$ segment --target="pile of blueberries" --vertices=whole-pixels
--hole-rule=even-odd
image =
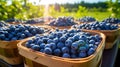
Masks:
[[[50,55],[51,55],[67,58],[84,58],[89,56],[93,54],[94,53],[101,42],[102,39],[100,35],[98,34],[92,35],[91,33],[87,32],[83,32],[80,30],[75,29],[67,30],[66,29],[62,30],[57,29],[53,32],[51,32],[47,35],[36,35],[35,38],[28,40],[25,45],[28,48],[30,48],[37,51]]]
[[[8,26],[11,25],[4,22],[5,21],[0,21],[0,27]]]
[[[0,40],[10,41],[15,40],[19,40],[29,37],[33,36],[37,34],[41,34],[47,32],[48,30],[44,28],[40,27],[32,26],[28,25],[24,25],[18,24],[20,25],[12,25],[8,27],[4,27],[0,28]]]
[[[77,23],[74,22],[74,18],[72,17],[59,17],[56,19],[51,21],[49,25],[52,26],[71,26]]]
[[[120,24],[120,19],[116,18],[109,17],[109,18],[104,19],[103,22],[106,22],[116,24]]]
[[[105,22],[95,22],[91,23],[85,23],[78,25],[74,25],[73,28],[81,29],[94,30],[115,30],[119,28],[119,26],[117,25]]]
[[[84,16],[86,17],[83,17],[77,20],[80,22],[84,22],[82,23],[87,22],[93,22],[97,20],[93,17],[89,16]]]
[[[4,21],[8,23],[10,22],[21,23],[24,21],[18,19],[12,18],[8,19]]]
[[[33,24],[40,23],[44,23],[44,19],[42,18],[36,18],[34,19],[30,19],[25,21],[25,24]]]

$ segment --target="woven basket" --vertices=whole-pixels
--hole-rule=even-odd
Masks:
[[[0,41],[0,59],[1,59],[8,63],[9,64],[14,65],[22,63],[22,57],[18,54],[17,43],[21,41],[18,40],[16,41]]]
[[[95,32],[91,32],[89,33],[95,34],[96,34],[96,33],[101,35],[102,39],[102,40],[95,52],[95,53],[90,56],[89,56],[85,58],[75,58],[77,59],[64,58],[51,55],[49,55],[36,51],[33,50],[29,48],[25,47],[25,42],[29,40],[30,39],[31,39],[31,38],[21,41],[22,42],[18,43],[18,47],[20,55],[22,55],[24,57],[25,65],[27,67],[99,67],[100,61],[102,57],[103,49],[104,51],[105,41],[105,35],[101,33]]]

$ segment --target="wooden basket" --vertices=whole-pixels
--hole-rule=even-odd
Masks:
[[[15,65],[22,63],[22,58],[18,53],[17,44],[19,41],[20,40],[14,41],[1,41],[0,39],[0,59],[1,59],[8,63],[8,64]]]
[[[87,31],[100,32],[106,35],[106,40],[105,49],[110,49],[114,46],[114,42],[115,44],[116,42],[119,37],[119,31],[120,29],[114,30],[89,30],[83,29],[83,31]]]
[[[0,40],[0,59],[1,59],[8,63],[8,64],[15,65],[22,63],[22,61],[23,61],[21,56],[19,55],[17,46],[18,42],[22,41],[21,40],[11,41],[4,41]],[[38,27],[42,27],[43,28],[48,29],[48,31],[46,31],[46,33],[50,31],[51,29],[47,27],[42,26],[38,26]],[[25,25],[24,23],[23,25]],[[27,39],[26,37],[25,39]],[[28,38],[29,38],[29,37],[28,36]],[[23,40],[24,40],[24,39],[23,38]]]
[[[100,34],[102,38],[102,40],[95,52],[95,53],[88,57],[84,58],[75,58],[77,59],[64,58],[51,55],[47,55],[47,54],[32,50],[32,49],[25,47],[25,42],[29,40],[29,39],[24,40],[18,43],[18,46],[19,54],[23,56],[24,58],[25,63],[26,67],[97,67],[99,66],[102,55],[104,49],[105,43],[105,35],[101,33],[95,32],[97,33],[94,32],[90,32],[93,34]]]

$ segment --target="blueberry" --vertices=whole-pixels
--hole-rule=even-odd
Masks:
[[[41,43],[40,45],[40,49],[44,49],[45,45],[45,43]]]
[[[49,38],[52,39],[55,37],[53,35],[49,35]]]
[[[36,45],[34,45],[30,48],[37,51],[41,50],[40,49],[40,46]]]
[[[70,37],[73,37],[75,34],[74,33],[70,33]]]
[[[58,38],[54,38],[53,41],[57,44],[59,40]]]
[[[65,29],[63,30],[64,34],[68,32],[67,29]]]
[[[61,37],[62,35],[61,31],[60,33],[59,31],[57,34],[58,37]]]
[[[95,44],[97,47],[100,43],[101,42],[95,42]]]
[[[71,49],[70,52],[71,50],[71,54],[76,54],[77,52],[77,50],[75,50]]]
[[[51,49],[54,50],[55,50],[57,46],[56,45],[55,43],[50,43],[51,45]]]
[[[95,49],[94,48],[90,48],[87,53],[89,56],[93,54],[95,51]]]
[[[44,51],[46,54],[50,54],[51,56],[52,52],[52,49],[48,47],[47,46],[44,50]]]
[[[43,40],[39,38],[40,37],[36,37],[35,36],[34,41],[38,42],[36,41],[40,40],[38,39]]]
[[[77,58],[77,57],[74,53],[73,55],[72,53],[71,58]]]
[[[45,48],[47,47],[51,48],[53,46],[51,44],[47,44],[46,43]]]
[[[59,31],[58,27],[57,29],[56,27],[55,31]]]
[[[79,38],[79,40],[84,40],[85,41],[87,39],[85,35],[81,35]]]
[[[14,36],[10,34],[9,34],[8,38],[12,38]]]
[[[84,47],[85,45],[87,51],[89,48],[89,44],[85,44]]]
[[[12,36],[13,35],[17,34],[15,32],[11,32]]]
[[[95,44],[92,48],[96,50],[97,48],[97,46]]]
[[[65,42],[65,46],[70,47],[71,47],[72,43],[72,40],[66,40]]]
[[[55,49],[54,51],[54,55],[59,56],[61,55],[61,50],[59,49]]]
[[[84,58],[88,56],[87,55],[86,52],[82,51],[80,53],[79,51],[79,56],[80,58]]]
[[[90,39],[89,44],[95,44],[95,40],[91,40]]]
[[[97,35],[96,33],[95,37],[97,41],[101,40],[101,39],[100,35]]]
[[[57,47],[61,49],[62,48],[64,47],[64,43],[60,42],[58,42],[57,45]]]
[[[73,44],[72,42],[71,48],[75,50],[77,50],[79,46],[78,42],[74,42]]]
[[[5,35],[4,34],[0,34],[0,39],[4,39],[5,37]]]
[[[9,38],[5,38],[6,42],[7,41],[11,40]]]
[[[36,34],[35,37],[40,37],[40,35],[38,34]]]
[[[27,36],[29,37],[34,36],[30,33],[28,33]]]
[[[34,35],[35,35],[37,31],[34,29],[30,32]]]
[[[43,38],[43,42],[46,43],[47,43],[48,39],[49,38]]]
[[[58,39],[62,42],[65,42],[66,41],[66,37],[62,37],[64,36],[60,37],[60,39]]]
[[[28,40],[29,45],[30,44],[33,43],[33,42],[32,38],[31,40]]]
[[[69,53],[69,51],[70,51],[68,47],[63,47],[62,50],[63,53]]]
[[[75,31],[76,30],[72,29],[67,32],[71,33],[75,33]]]
[[[81,30],[79,29],[77,29],[77,32],[81,32]]]
[[[94,44],[89,44],[89,46],[90,48],[94,46]]]
[[[19,38],[16,37],[14,37],[10,40],[17,40]]]
[[[80,35],[74,35],[73,37],[75,41],[79,40]]]
[[[25,34],[27,35],[29,32],[28,30],[25,30],[24,33]],[[19,28],[18,27],[18,29],[19,29]]]
[[[73,37],[70,37],[66,40],[71,40],[73,43],[75,41]]]
[[[30,45],[27,41],[25,44],[26,47],[31,48],[31,43]]]
[[[85,45],[86,44],[84,40],[79,40],[78,43],[80,45]]]
[[[41,50],[39,51],[44,53],[44,49],[39,49]]]
[[[53,43],[55,42],[51,39],[49,39],[48,38],[47,43]]]
[[[40,39],[36,42],[37,45],[41,45],[39,44],[43,43],[43,41],[44,40]]]
[[[66,53],[64,53],[62,57],[66,58],[70,58],[70,54]]]
[[[21,38],[25,38],[26,37],[25,34],[21,34]]]
[[[87,51],[87,48],[85,46],[81,46],[80,48],[79,46],[79,51]]]

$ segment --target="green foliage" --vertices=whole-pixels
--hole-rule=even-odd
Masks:
[[[19,15],[23,15],[22,14],[25,10],[22,5],[22,2],[20,1],[12,0],[12,2],[9,6],[7,2],[8,1],[1,1],[0,4],[0,19],[2,20],[6,20],[8,18],[15,18]],[[23,16],[22,18],[24,18]]]
[[[120,18],[120,3],[117,1],[120,1],[120,0],[116,0],[115,2],[112,2],[112,0],[109,0],[108,3],[109,9],[107,9],[111,12],[111,16],[114,17]]]
[[[79,6],[79,8],[76,14],[77,17],[81,16],[85,16],[85,15],[88,11],[86,8],[86,7]]]
[[[93,8],[102,8],[102,10],[106,10],[108,7],[107,2],[103,2],[93,3],[88,3],[84,2],[84,0],[81,2],[71,4],[69,3],[65,4],[61,4],[61,6],[65,7],[66,10],[67,8],[69,12],[74,12],[75,10],[75,12],[79,9],[79,5],[80,5],[87,8],[88,9],[92,10]],[[76,9],[71,9],[71,8],[75,8]],[[99,10],[101,9],[97,9]]]
[[[59,12],[63,13],[67,11],[67,9],[65,9],[65,8],[61,6],[60,9],[61,11]]]
[[[11,4],[8,4],[7,0],[3,1],[5,0],[2,1],[2,0],[0,2],[0,20],[5,20],[9,18],[14,18],[21,19],[25,20],[26,19],[39,17],[43,16],[44,8],[43,6],[37,6],[30,3],[26,3],[24,4],[23,5],[24,1],[26,2],[26,0],[23,1],[24,0],[11,0]]]
[[[55,14],[58,13],[54,8],[53,4],[52,6],[49,6],[49,11],[48,12],[51,16],[55,17]]]
[[[7,7],[6,3],[8,2],[2,1],[0,3],[0,18],[3,19],[9,18],[6,16],[8,15],[7,12]],[[4,5],[4,6],[3,7],[3,5]]]
[[[30,3],[27,3],[27,6],[25,14],[26,14],[27,18],[37,18],[43,16],[44,8],[43,6],[36,6]]]
[[[11,0],[11,4],[8,4],[7,0],[0,0],[0,20],[5,20],[9,18],[15,18],[25,20],[31,18],[37,18],[43,16],[51,16],[55,17],[62,16],[72,16],[76,18],[79,18],[85,16],[91,16],[95,17],[99,20],[103,20],[101,19],[106,18],[110,16],[110,14],[115,17],[116,17],[120,18],[120,3],[118,3],[118,0],[115,1],[117,2],[112,2],[111,0],[107,3],[109,3],[109,6],[108,5],[107,7],[106,2],[102,3],[104,2],[94,3],[86,3],[84,2],[72,4],[61,4],[60,6],[60,10],[56,10],[54,5],[50,5],[46,10],[45,6],[39,5],[34,5],[30,3],[26,0]],[[106,11],[108,7],[109,7],[109,12]]]

